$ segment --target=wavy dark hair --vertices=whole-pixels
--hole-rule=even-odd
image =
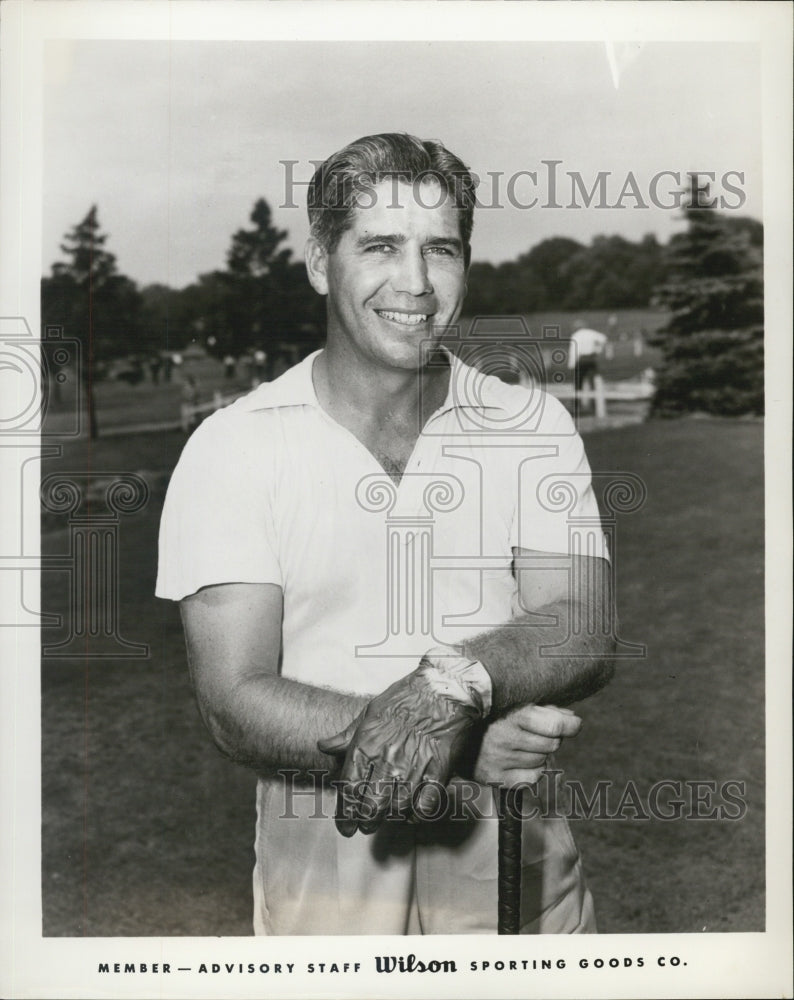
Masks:
[[[405,133],[381,133],[360,138],[331,155],[315,172],[308,190],[308,211],[311,234],[328,253],[335,251],[342,234],[352,226],[352,214],[358,203],[359,196],[384,179],[394,176],[411,185],[431,179],[436,181],[452,200],[457,209],[466,265],[470,259],[470,243],[472,231],[476,181],[464,163],[438,141],[421,139]]]

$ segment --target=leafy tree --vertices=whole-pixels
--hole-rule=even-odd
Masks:
[[[653,339],[663,352],[663,362],[657,373],[657,386],[651,412],[662,416],[694,411],[725,415],[764,412],[762,231],[759,222],[727,218],[708,206],[708,190],[692,187],[684,213],[688,224],[687,231],[674,237],[669,244],[669,278],[658,290],[657,302],[671,311],[671,320]]]
[[[63,326],[67,336],[77,338],[81,344],[81,381],[88,413],[91,438],[97,436],[98,430],[93,389],[94,378],[102,365],[113,359],[139,350],[141,297],[134,282],[118,272],[115,256],[105,249],[108,236],[101,232],[97,207],[93,205],[84,219],[65,235],[61,249],[67,260],[53,264],[50,275],[42,279],[42,323]]]
[[[528,310],[558,308],[566,301],[570,280],[570,260],[583,252],[587,253],[587,248],[573,239],[562,237],[553,237],[544,240],[519,258],[519,264],[525,272],[531,272],[534,280],[542,286],[543,291],[539,301]]]
[[[643,308],[648,306],[655,288],[663,278],[665,259],[664,249],[653,235],[647,235],[638,244],[619,236],[596,236],[589,247],[563,236],[544,240],[515,260],[496,265],[473,263],[469,271],[466,310],[471,314],[521,313],[548,310]]]
[[[145,286],[140,290],[143,302],[141,340],[153,351],[169,351],[185,349],[192,341],[203,340],[210,330],[218,308],[218,296],[216,288],[211,279],[213,276],[202,276],[198,284],[192,284],[183,289],[176,289],[157,283]]]
[[[168,286],[160,283],[155,283],[140,288],[142,305],[141,316],[141,341],[152,351],[174,348],[183,346],[180,338],[175,336],[175,314],[179,293]]]
[[[583,247],[567,258],[562,267],[559,304],[568,309],[608,309],[644,307],[648,305],[655,288],[661,282],[664,259],[663,250],[653,235],[645,236],[640,243],[634,243],[620,236],[595,236],[590,247]]]
[[[545,295],[545,287],[537,274],[528,266],[518,261],[510,261],[501,263],[497,269],[498,275],[497,292],[501,307],[494,310],[495,313],[519,314],[537,309],[537,303],[542,302]]]
[[[497,268],[489,262],[471,262],[467,278],[468,289],[465,302],[465,310],[468,315],[489,315],[497,312],[500,308],[500,294],[497,285]]]

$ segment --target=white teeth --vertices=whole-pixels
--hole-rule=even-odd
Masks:
[[[378,311],[381,316],[392,321],[400,323],[409,326],[418,325],[426,321],[428,317],[424,314],[416,314],[399,312],[383,311]]]

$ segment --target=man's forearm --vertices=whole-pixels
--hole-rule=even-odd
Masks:
[[[493,682],[492,703],[494,713],[525,704],[550,704],[564,706],[592,695],[610,680],[614,669],[612,660],[615,644],[613,636],[603,634],[582,634],[569,636],[564,652],[550,648],[560,643],[560,628],[537,625],[535,616],[527,615],[490,631],[462,644],[462,652],[483,664]],[[554,604],[541,611],[549,614],[560,613],[563,609]]]
[[[368,703],[369,698],[340,693],[275,676],[258,675],[242,682],[222,698],[203,696],[201,691],[197,692],[202,715],[219,749],[232,760],[263,772],[273,772],[281,768],[297,769],[304,773],[310,770],[335,770],[335,760],[317,750],[317,740],[343,730]]]

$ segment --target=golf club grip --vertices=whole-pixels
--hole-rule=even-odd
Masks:
[[[522,838],[521,804],[522,792],[519,787],[513,790],[502,787],[499,789],[498,852],[498,934],[518,934],[520,929],[521,864]]]

